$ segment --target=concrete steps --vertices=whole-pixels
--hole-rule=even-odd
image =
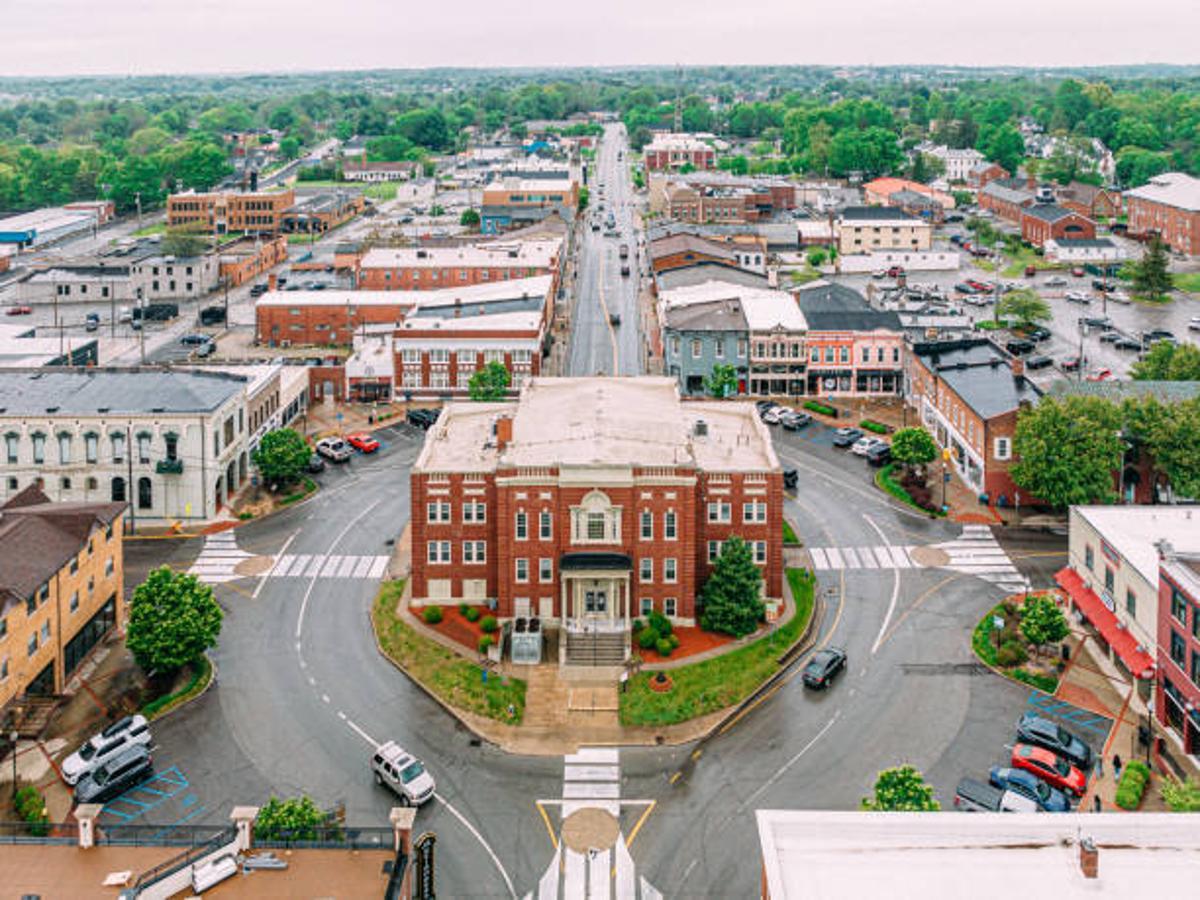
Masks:
[[[568,665],[601,666],[619,666],[625,661],[625,634],[604,632],[580,634],[567,632],[566,661]]]

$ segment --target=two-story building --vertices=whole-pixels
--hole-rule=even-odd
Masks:
[[[930,221],[913,216],[897,208],[882,206],[846,207],[840,212],[838,223],[838,250],[843,255],[868,253],[883,250],[926,251],[931,248],[933,227]]]
[[[876,396],[896,395],[902,389],[905,351],[903,326],[896,311],[874,309],[857,291],[840,284],[818,281],[804,286],[796,293],[799,307],[807,324],[807,394],[815,397]]]
[[[748,391],[749,366],[748,325],[739,298],[733,296],[665,309],[662,326],[666,374],[677,381],[683,394],[702,397],[709,393],[707,383],[716,365],[733,365],[737,378],[736,393],[743,394]]]
[[[1025,209],[1035,204],[1035,193],[1027,180],[1022,178],[995,178],[986,183],[978,192],[977,199],[979,207],[1014,225],[1020,225]]]
[[[218,191],[205,193],[190,191],[170,195],[167,200],[167,227],[206,233],[224,234],[231,232],[245,232],[259,234],[275,234],[283,231],[283,218],[287,210],[295,205],[295,191],[289,188],[279,190],[242,192]]]
[[[552,274],[557,271],[562,239],[521,241],[511,240],[460,246],[387,248],[372,248],[363,255],[357,267],[357,287],[375,291],[452,289],[465,286]]]
[[[1193,757],[1200,756],[1200,547],[1197,547],[1195,522],[1187,518],[1182,542],[1176,531],[1158,543],[1158,623],[1157,636],[1158,690],[1155,696],[1155,710],[1158,720],[1183,751]]]
[[[662,377],[614,378],[532,378],[516,401],[501,403],[452,403],[445,407],[411,471],[413,573],[412,594],[415,604],[488,603],[502,621],[514,620],[518,632],[536,617],[538,627],[560,629],[560,661],[568,665],[619,664],[629,657],[632,620],[656,610],[680,625],[696,622],[696,599],[725,541],[735,534],[748,542],[762,574],[761,594],[773,608],[782,596],[782,472],[769,436],[750,403],[681,401],[675,380]]]
[[[1152,177],[1147,184],[1125,192],[1128,234],[1139,236],[1157,234],[1173,251],[1189,256],[1200,256],[1200,179],[1180,172],[1169,172]]]
[[[27,721],[36,721],[35,711],[44,698],[60,693],[99,641],[125,622],[123,571],[123,526],[124,502],[53,502],[33,481],[0,505],[0,721],[12,722],[22,735]]]
[[[1037,247],[1041,247],[1049,240],[1088,240],[1096,238],[1095,221],[1072,210],[1054,203],[1035,203],[1023,209],[1020,222],[1022,239]]]
[[[687,167],[697,170],[707,170],[716,168],[716,153],[712,146],[690,134],[680,133],[667,133],[657,135],[642,149],[647,172],[681,169]]]
[[[521,226],[539,223],[552,216],[571,223],[578,207],[579,185],[575,179],[568,177],[526,177],[514,175],[499,178],[488,184],[482,191],[480,231],[484,234],[497,234]]]

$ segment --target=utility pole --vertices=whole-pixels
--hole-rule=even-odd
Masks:
[[[137,192],[135,192],[135,200],[138,228],[139,232],[142,227],[142,212],[140,196],[140,191]]]
[[[127,423],[126,438],[127,476],[126,498],[129,504],[130,518],[130,534],[136,533],[136,503],[134,499],[134,492],[132,464],[133,446],[132,441],[131,424]]]
[[[137,306],[139,311],[138,328],[141,364],[145,366],[145,327],[146,323],[145,318],[145,310],[143,289],[139,286],[136,290]]]

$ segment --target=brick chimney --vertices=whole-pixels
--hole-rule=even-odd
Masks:
[[[1098,879],[1098,849],[1091,837],[1082,839],[1079,845],[1079,856],[1081,872],[1086,879]]]
[[[1015,379],[1019,380],[1023,378],[1025,374],[1025,365],[1024,360],[1018,357],[1014,357],[1010,362],[1012,373]]]
[[[513,422],[511,416],[500,416],[495,423],[495,433],[496,443],[499,450],[503,450],[508,443],[512,441],[513,433]]]
[[[277,273],[270,273],[268,276],[268,290],[273,291],[277,290]]]

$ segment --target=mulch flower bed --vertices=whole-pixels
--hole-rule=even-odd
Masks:
[[[697,626],[674,626],[671,632],[679,638],[679,646],[673,650],[669,657],[662,656],[654,649],[642,649],[636,646],[636,636],[633,651],[639,654],[646,663],[657,663],[684,658],[727,645],[736,640],[730,635],[706,631]]]
[[[481,627],[482,619],[491,613],[485,606],[473,607],[480,611],[480,617],[474,622],[469,621],[457,606],[442,606],[443,618],[441,622],[436,624],[427,624],[422,616],[424,607],[413,606],[412,612],[424,624],[467,648],[472,652],[477,651],[479,639],[485,634]],[[499,635],[499,630],[492,635]]]

